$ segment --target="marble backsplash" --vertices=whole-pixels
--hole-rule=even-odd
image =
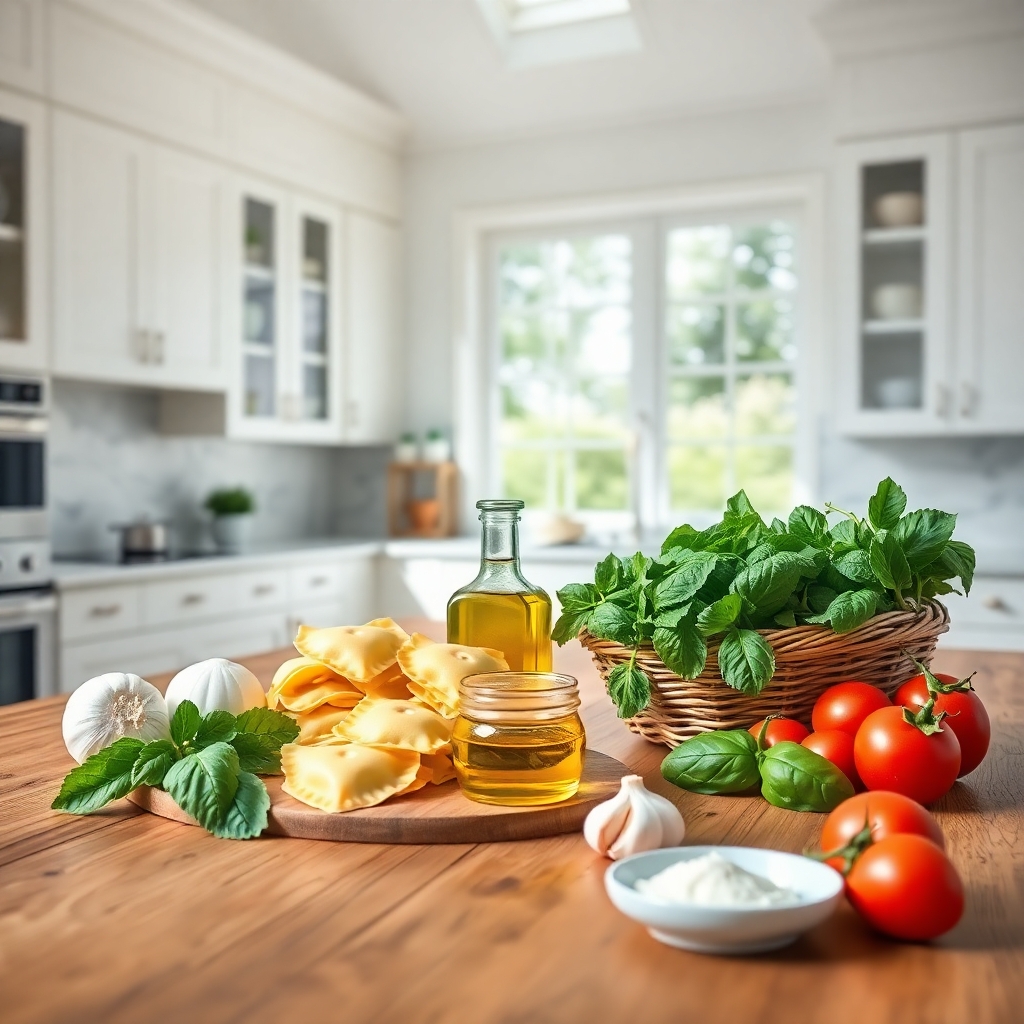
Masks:
[[[185,551],[210,550],[209,516],[201,506],[207,494],[216,487],[243,486],[253,491],[257,506],[251,537],[256,544],[326,536],[383,536],[385,532],[384,468],[389,454],[386,448],[351,448],[245,443],[217,437],[165,437],[158,430],[159,399],[155,393],[79,382],[55,381],[49,451],[51,530],[55,555],[66,558],[108,556],[116,552],[117,539],[108,526],[144,516],[171,522],[175,547]]]

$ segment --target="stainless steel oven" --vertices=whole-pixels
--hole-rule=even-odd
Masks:
[[[28,590],[0,594],[0,706],[57,693],[54,664],[56,604],[55,596],[48,590]]]
[[[48,534],[46,506],[47,493],[46,468],[46,438],[48,427],[48,383],[42,379],[0,374],[0,540],[25,539],[45,541]]]

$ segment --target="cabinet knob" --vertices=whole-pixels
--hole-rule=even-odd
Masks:
[[[257,597],[272,594],[276,589],[274,585],[268,584],[254,586],[252,593]]]
[[[101,605],[92,607],[89,614],[93,617],[108,617],[116,615],[121,612],[122,606],[119,604],[112,604],[108,605]]]
[[[976,410],[978,398],[978,392],[976,387],[970,382],[963,382],[962,386],[961,415],[964,417],[972,417]]]
[[[1010,611],[1009,606],[1004,599],[997,595],[990,595],[983,600],[983,606],[987,609],[995,611]]]
[[[149,363],[151,360],[151,331],[140,329],[135,332],[134,341],[136,358],[143,363]]]
[[[165,335],[163,331],[153,332],[153,361],[162,365],[165,360]]]
[[[205,595],[201,593],[190,593],[183,596],[182,600],[182,604],[188,606],[192,606],[203,603],[205,599]]]

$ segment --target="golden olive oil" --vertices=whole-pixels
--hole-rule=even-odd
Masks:
[[[453,595],[447,610],[447,642],[472,646],[493,648],[501,651],[512,671],[550,671],[552,666],[551,629],[551,601],[544,592],[502,593],[479,591],[465,591]]]

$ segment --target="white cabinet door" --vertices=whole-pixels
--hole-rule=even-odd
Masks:
[[[139,378],[147,352],[140,332],[143,322],[143,281],[147,259],[143,212],[149,146],[139,138],[57,110],[53,113],[54,226],[53,268],[54,324],[53,369],[56,374],[124,382]]]
[[[0,185],[6,194],[0,212],[0,366],[46,371],[48,365],[47,282],[46,277],[48,245],[47,215],[48,205],[46,143],[46,108],[40,103],[0,89]],[[0,0],[0,40],[3,36],[4,5]],[[0,43],[0,66],[2,62],[2,47]]]
[[[1024,124],[963,132],[960,137],[959,184],[959,327],[956,360],[955,430],[966,433],[1024,433],[1024,404],[1020,382],[1024,379]]]
[[[399,379],[401,310],[400,295],[400,258],[399,233],[394,225],[356,213],[348,213],[347,218],[346,296],[348,313],[346,343],[346,410],[345,439],[350,442],[369,443],[389,443],[395,440],[399,420],[401,393],[395,383]]]
[[[225,266],[225,173],[218,165],[157,146],[154,164],[155,181],[152,192],[155,218],[153,275],[155,306],[153,317],[155,376],[167,385],[222,390],[226,382],[226,366],[222,347],[224,338],[223,301],[227,294]]]

